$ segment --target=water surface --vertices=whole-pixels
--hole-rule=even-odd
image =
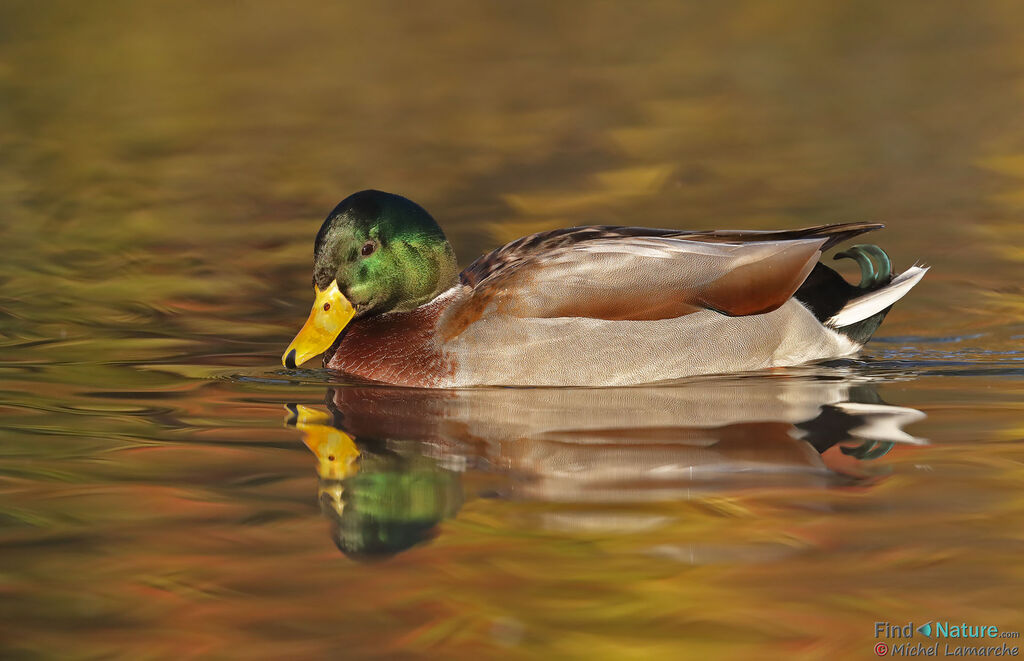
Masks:
[[[1024,516],[1024,155],[1022,18],[1018,4],[761,3],[717,5],[452,4],[445,8],[183,3],[8,3],[0,11],[0,648],[4,657],[106,658],[395,656],[853,658],[872,655],[874,623],[950,619],[1020,631]],[[858,358],[812,366],[627,389],[492,389],[428,392],[352,383],[320,370],[284,371],[278,356],[308,312],[311,242],[322,218],[343,196],[367,186],[402,193],[426,206],[445,228],[462,262],[530,231],[592,223],[692,228],[784,228],[859,219],[888,224],[875,238],[902,268],[920,259],[933,267]]]

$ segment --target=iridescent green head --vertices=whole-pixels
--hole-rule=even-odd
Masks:
[[[431,300],[456,283],[458,272],[454,252],[440,227],[422,207],[403,197],[374,190],[366,190],[351,195],[336,206],[323,223],[317,235],[314,250],[313,282],[317,296],[309,319],[283,355],[284,366],[294,367],[329,347],[352,318],[357,319],[388,312],[411,310]]]
[[[366,190],[351,195],[336,206],[323,223],[315,239],[313,283],[323,291],[336,279],[339,289],[356,310],[356,318],[391,311],[410,310],[430,300],[454,284],[457,276],[457,267],[454,253],[442,230],[426,210],[404,197],[374,190]]]

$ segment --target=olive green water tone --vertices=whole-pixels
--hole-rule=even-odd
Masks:
[[[1019,3],[550,3],[345,6],[319,3],[30,3],[11,0],[0,12],[0,658],[729,658],[874,658],[875,623],[948,622],[1015,632],[1024,625],[1024,252],[1024,10]],[[626,225],[683,229],[787,229],[842,222],[880,222],[887,227],[864,238],[886,250],[894,273],[920,263],[931,270],[892,310],[859,355],[810,365],[625,388],[397,388],[361,382],[319,368],[319,359],[288,370],[281,355],[311,309],[314,238],[326,214],[347,194],[372,187],[421,203],[441,225],[462,268],[479,255],[526,234],[575,225]],[[865,276],[857,240],[823,256],[855,286]],[[454,278],[447,264],[423,291]]]

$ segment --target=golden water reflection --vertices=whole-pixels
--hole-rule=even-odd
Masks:
[[[490,389],[445,391],[364,386],[328,388],[325,411],[289,403],[287,425],[296,427],[317,459],[318,497],[336,543],[345,554],[358,558],[393,555],[430,540],[442,520],[456,516],[465,498],[460,476],[468,470],[493,476],[495,485],[486,497],[577,506],[547,512],[544,526],[566,532],[582,530],[622,533],[657,525],[661,516],[627,508],[630,504],[688,500],[726,489],[778,487],[819,489],[868,482],[861,465],[888,454],[895,446],[908,447],[926,443],[903,429],[927,416],[916,409],[885,404],[870,381],[759,378],[710,380],[697,386],[596,389]]]

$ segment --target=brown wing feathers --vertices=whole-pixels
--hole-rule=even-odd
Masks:
[[[461,273],[460,282],[473,288],[477,311],[493,299],[504,312],[525,317],[552,317],[571,316],[610,319],[650,320],[677,317],[706,307],[734,317],[772,311],[792,297],[814,267],[821,252],[857,235],[882,227],[872,223],[851,223],[780,231],[687,231],[624,227],[596,226],[563,229],[526,236],[481,257]]]
[[[883,224],[862,222],[814,226],[791,230],[765,231],[751,230],[673,230],[652,228],[609,226],[586,226],[554,230],[526,236],[509,243],[482,256],[469,265],[460,275],[460,280],[464,285],[475,286],[488,277],[522,261],[539,258],[550,250],[588,241],[629,237],[650,237],[683,238],[696,241],[720,243],[745,243],[767,241],[779,241],[822,237],[827,239],[821,248],[822,252],[863,233],[883,228]]]
[[[763,260],[744,265],[730,271],[697,292],[695,299],[702,307],[712,309],[729,316],[742,316],[765,313],[780,307],[796,292],[816,264],[822,248],[809,241],[798,241],[793,245],[769,256]]]
[[[865,233],[884,228],[884,224],[863,222],[847,223],[815,226],[791,230],[763,231],[733,230],[716,230],[688,232],[685,238],[711,242],[749,242],[787,240],[822,237],[827,239],[820,249],[824,252],[841,243]]]

